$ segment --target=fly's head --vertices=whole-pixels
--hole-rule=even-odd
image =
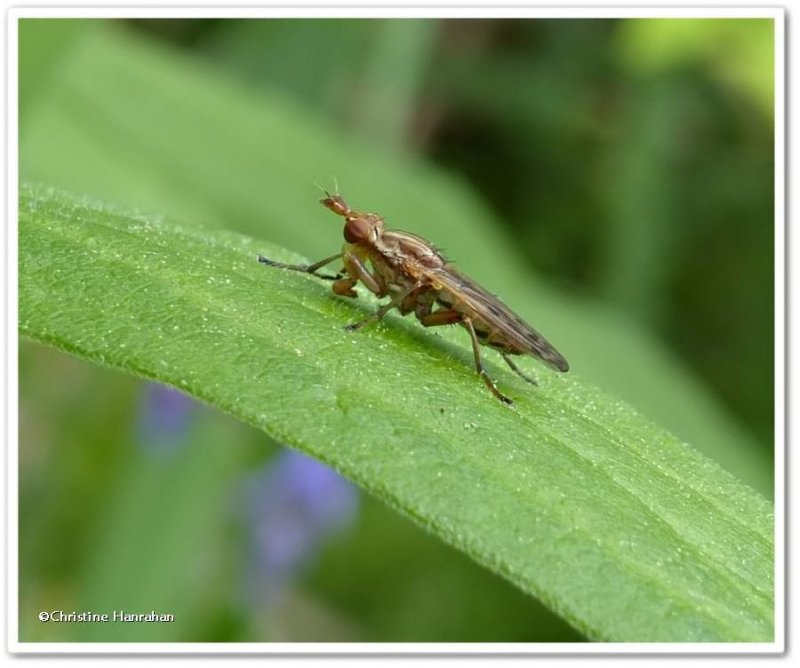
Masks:
[[[344,237],[347,242],[354,245],[371,246],[378,240],[383,233],[384,227],[383,219],[376,214],[357,211],[351,208],[339,194],[326,193],[326,197],[320,200],[325,207],[337,214],[345,218]]]

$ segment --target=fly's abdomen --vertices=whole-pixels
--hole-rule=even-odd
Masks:
[[[486,345],[511,354],[519,354],[525,352],[509,338],[503,334],[502,330],[488,322],[473,308],[467,302],[459,300],[457,296],[448,290],[440,289],[436,295],[436,301],[442,309],[452,309],[471,320],[477,337],[481,345]]]
[[[512,354],[518,354],[523,352],[507,337],[499,330],[491,327],[488,323],[480,319],[473,319],[473,326],[479,341],[483,345],[487,345],[493,348]]]

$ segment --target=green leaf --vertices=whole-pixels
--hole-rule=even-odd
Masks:
[[[693,444],[761,492],[771,494],[772,470],[769,447],[754,442],[737,420],[693,373],[644,329],[602,305],[556,293],[532,272],[485,205],[464,185],[422,160],[400,159],[346,132],[312,106],[272,89],[246,86],[222,73],[214,64],[192,59],[103,21],[68,22],[72,38],[69,48],[57,53],[26,104],[20,144],[20,172],[23,180],[42,182],[132,208],[146,207],[192,226],[231,228],[254,237],[262,237],[313,258],[328,256],[342,237],[339,228],[315,203],[314,180],[330,187],[334,174],[352,203],[385,214],[391,224],[422,235],[443,247],[464,271],[500,294],[554,341],[583,377],[624,399],[682,439]],[[27,20],[19,55],[26,72],[42,72],[53,38],[53,25]],[[358,25],[340,21],[343,39],[356,40]],[[262,67],[284,71],[283,60],[265,58]],[[327,85],[336,87],[338,78],[328,72]],[[344,59],[340,74],[346,77],[348,58]],[[359,61],[366,62],[375,54],[369,51]]]
[[[20,204],[20,330],[23,335],[96,362],[172,385],[329,464],[430,531],[541,600],[592,639],[620,641],[771,641],[773,636],[772,519],[770,503],[709,460],[612,397],[585,383],[579,375],[536,371],[541,386],[533,389],[503,367],[489,363],[490,372],[518,404],[511,410],[492,398],[471,368],[469,345],[460,329],[438,335],[398,316],[362,332],[346,333],[341,328],[375,306],[365,297],[365,307],[337,298],[313,278],[265,267],[254,261],[258,252],[280,259],[298,260],[279,248],[227,232],[198,232],[115,211],[44,188],[24,188]]]

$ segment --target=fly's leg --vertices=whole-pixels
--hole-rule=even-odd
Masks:
[[[471,318],[462,316],[462,321],[470,335],[472,343],[476,369],[483,382],[496,398],[508,405],[513,405],[513,401],[508,397],[502,394],[497,388],[495,384],[488,375],[483,366],[480,353],[480,345]]]
[[[425,327],[462,323],[469,333],[471,339],[476,369],[480,377],[492,394],[502,402],[508,405],[513,405],[513,401],[498,390],[495,384],[488,375],[483,366],[480,351],[480,345],[474,327],[470,318],[453,309],[441,309],[434,312],[425,314],[420,317],[420,321]]]
[[[343,253],[338,253],[334,255],[310,265],[298,265],[288,264],[271,260],[261,255],[256,256],[259,262],[266,265],[278,268],[308,273],[325,280],[331,280],[336,281],[342,278],[341,272],[336,275],[321,274],[317,273],[318,269],[342,257]]]
[[[524,380],[529,383],[534,385],[538,385],[536,380],[528,376],[518,368],[516,364],[510,358],[506,352],[501,353],[504,360],[512,370],[520,376]]]
[[[449,309],[441,309],[434,312],[429,312],[418,316],[422,325],[429,327],[453,324],[463,321],[463,317],[461,313],[455,310]]]
[[[362,260],[353,253],[345,252],[343,256],[344,267],[347,274],[347,278],[338,277],[332,288],[336,294],[353,298],[358,297],[353,287],[360,281],[372,292],[379,297],[385,296],[386,292],[379,280],[370,272]]]
[[[362,320],[348,325],[344,328],[347,331],[356,331],[369,324],[378,322],[392,309],[402,304],[410,295],[421,287],[419,284],[415,284],[404,291],[391,298],[391,300],[382,306],[374,313]]]

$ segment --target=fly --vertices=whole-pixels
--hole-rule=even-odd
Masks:
[[[471,340],[476,371],[492,394],[505,404],[512,405],[512,400],[500,392],[484,368],[480,349],[481,345],[487,345],[497,350],[511,369],[529,383],[537,384],[517,367],[510,356],[528,354],[543,361],[558,371],[565,372],[569,369],[568,361],[543,337],[493,295],[461,273],[432,244],[417,236],[403,231],[386,229],[381,215],[352,209],[340,195],[327,193],[320,201],[325,207],[345,219],[344,232],[345,243],[341,252],[309,265],[284,264],[258,255],[259,262],[275,267],[308,273],[331,282],[334,294],[354,298],[358,296],[354,288],[359,281],[379,298],[390,297],[376,312],[360,321],[347,325],[345,330],[354,331],[381,320],[391,309],[397,308],[402,315],[413,313],[425,327],[459,324],[467,330]],[[343,269],[334,275],[319,273],[320,268],[338,260],[342,261]]]

